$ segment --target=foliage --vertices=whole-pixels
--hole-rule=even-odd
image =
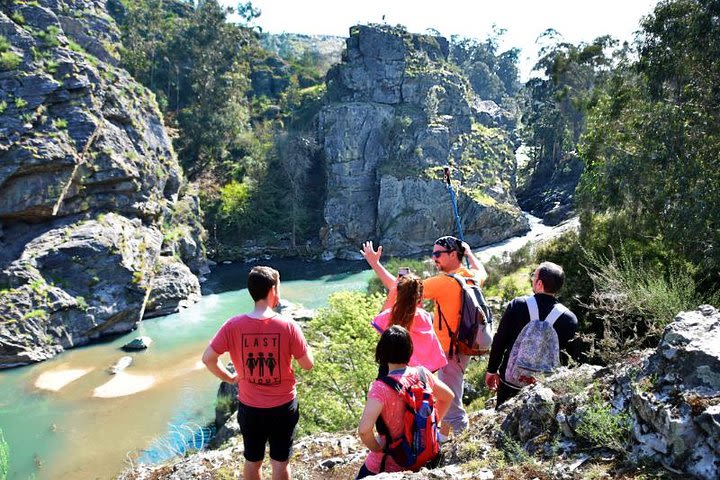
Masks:
[[[11,44],[8,39],[4,36],[0,34],[0,53],[6,52],[10,50]]]
[[[523,267],[527,267],[532,262],[531,253],[531,244],[529,243],[518,249],[510,253],[506,252],[500,257],[496,256],[491,257],[488,261],[483,264],[488,274],[486,284],[490,285],[499,283],[501,279]]]
[[[4,438],[3,433],[0,427],[0,480],[6,480],[9,470],[9,447],[7,443]]]
[[[629,440],[632,427],[630,417],[627,413],[620,413],[614,412],[611,406],[596,393],[581,415],[575,431],[579,438],[585,441],[595,448],[609,448],[619,453],[625,453],[627,444]]]
[[[10,51],[0,53],[0,70],[12,70],[18,67],[22,61],[22,57],[14,52]]]
[[[321,191],[325,180],[324,172],[320,166],[320,148],[312,137],[295,134],[281,134],[276,137],[276,143],[275,154],[271,164],[271,170],[277,174],[268,179],[268,188],[278,192],[277,198],[280,215],[289,221],[286,227],[290,232],[290,248],[296,248],[299,239],[308,237],[318,230],[322,223],[321,213],[323,209],[323,197],[316,192]]]
[[[464,379],[465,384],[463,396],[463,403],[467,406],[466,411],[473,412],[484,409],[487,401],[494,397],[495,393],[489,390],[485,384],[485,374],[487,370],[487,364],[488,358],[486,357],[473,357],[466,369]]]
[[[450,60],[458,66],[467,76],[474,90],[481,98],[492,100],[499,104],[512,104],[512,100],[520,89],[518,65],[519,49],[514,48],[502,53],[498,53],[499,40],[505,32],[503,29],[496,29],[484,41],[456,36],[451,36],[450,51]]]
[[[46,30],[37,32],[37,37],[44,43],[46,47],[51,48],[59,46],[59,41],[58,37],[60,33],[60,28],[54,25],[49,25]]]
[[[579,316],[583,317],[584,309],[581,300],[589,298],[592,291],[592,283],[584,266],[585,252],[582,247],[577,232],[571,230],[555,238],[536,247],[534,255],[534,263],[538,264],[544,261],[549,261],[562,266],[565,273],[565,283],[558,295],[559,300]],[[593,248],[588,245],[588,249]]]
[[[119,19],[123,34],[122,62],[131,74],[157,95],[167,122],[181,131],[175,142],[181,163],[191,179],[237,156],[237,139],[249,130],[249,113],[245,94],[249,87],[246,49],[252,44],[253,35],[247,28],[227,22],[227,15],[232,11],[220,6],[217,0],[206,0],[174,9],[167,8],[161,0],[128,0],[124,16]]]
[[[690,272],[680,266],[674,266],[667,270],[635,260],[627,248],[622,247],[619,253],[608,258],[594,254],[588,254],[588,271],[594,286],[588,305],[593,317],[604,327],[601,343],[603,359],[610,361],[621,360],[629,350],[653,346],[657,344],[665,326],[673,319],[678,312],[693,309],[703,303],[718,303],[720,296],[716,294],[708,297],[698,291]]]
[[[373,361],[375,348],[378,338],[370,323],[382,304],[378,295],[368,295],[358,292],[342,292],[331,295],[327,307],[321,309],[317,317],[310,322],[306,331],[315,355],[315,367],[309,372],[299,372],[298,396],[303,400],[303,412],[301,428],[304,432],[333,431],[356,428],[370,384],[377,374],[377,366]]]
[[[531,243],[528,243],[519,249],[510,253],[505,253],[502,257],[494,256],[484,264],[489,276],[485,284],[485,296],[499,299],[501,306],[518,296],[529,294],[531,290],[528,276],[532,271],[533,263]],[[503,312],[494,312],[499,317]]]
[[[616,70],[608,84],[598,95],[598,104],[589,120],[581,151],[587,165],[578,192],[578,200],[587,221],[592,222],[596,215],[612,214],[626,218],[626,229],[618,233],[643,240],[665,252],[669,258],[687,261],[699,267],[694,278],[706,289],[716,289],[720,283],[720,220],[716,213],[720,208],[720,170],[716,161],[720,156],[720,124],[717,120],[717,86],[720,82],[720,27],[715,20],[718,13],[717,2],[702,0],[662,1],[642,23],[643,31],[638,42],[639,60]]]
[[[596,85],[602,84],[613,61],[605,52],[616,45],[616,41],[607,36],[600,37],[589,44],[581,43],[576,45],[562,41],[560,35],[554,29],[549,29],[540,38],[549,44],[540,49],[540,57],[534,69],[542,73],[542,77],[533,77],[526,83],[521,104],[523,128],[521,132],[525,144],[529,147],[531,154],[524,175],[527,181],[522,188],[530,190],[546,189],[548,180],[558,173],[577,171],[574,152],[585,128],[587,113],[596,101]]]

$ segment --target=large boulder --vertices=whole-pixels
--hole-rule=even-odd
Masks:
[[[492,243],[528,230],[528,223],[514,200],[515,178],[514,148],[509,129],[508,114],[491,102],[477,99],[465,77],[447,67],[448,43],[443,37],[410,34],[398,27],[378,26],[356,26],[351,29],[342,63],[333,67],[327,74],[327,103],[317,117],[318,138],[325,157],[327,178],[323,228],[320,236],[328,257],[359,258],[358,249],[366,239],[378,240],[393,255],[410,255],[425,251],[435,238],[456,231],[449,193],[443,181],[443,165],[453,166],[453,187],[457,192],[459,207],[467,240],[475,246]]]
[[[85,344],[104,335],[130,331],[141,320],[152,285],[162,286],[164,291],[153,298],[163,298],[162,312],[172,311],[182,302],[197,297],[197,284],[186,273],[184,287],[170,291],[168,285],[183,268],[165,268],[160,252],[174,252],[197,273],[202,273],[205,263],[197,199],[179,198],[184,180],[154,96],[116,65],[119,31],[106,9],[106,2],[99,0],[41,0],[34,2],[16,2],[0,10],[0,33],[10,44],[0,76],[0,276],[0,316],[6,321],[0,324],[0,368],[42,360],[66,348]],[[184,235],[170,235],[182,229]]]
[[[0,297],[0,316],[5,320],[0,326],[0,366],[11,366],[45,359],[64,349],[86,344],[104,335],[131,331],[141,319],[148,292],[148,286],[154,275],[155,259],[159,253],[163,237],[159,229],[144,226],[138,219],[132,221],[120,215],[108,214],[97,220],[82,221],[60,228],[55,228],[27,243],[19,256],[0,275],[0,282],[7,286]]]
[[[720,313],[712,306],[703,306],[697,311],[680,313],[666,328],[659,346],[647,362],[639,379],[652,387],[630,389],[629,403],[638,417],[633,433],[638,445],[635,451],[640,455],[649,456],[702,479],[715,479],[720,477],[720,340]]]
[[[157,272],[151,284],[151,288],[144,314],[144,318],[148,318],[167,315],[176,312],[179,308],[186,307],[200,299],[201,291],[198,279],[187,266],[175,257],[159,257],[156,268]]]

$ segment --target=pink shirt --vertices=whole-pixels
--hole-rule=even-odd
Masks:
[[[433,326],[432,317],[430,313],[421,308],[417,308],[416,313],[409,331],[413,344],[413,353],[409,362],[409,366],[423,366],[433,372],[438,370],[447,364],[447,359]],[[391,309],[387,309],[380,313],[372,322],[373,327],[380,333],[384,332],[388,328],[391,315]]]
[[[368,398],[374,398],[383,404],[381,416],[387,427],[392,439],[399,437],[403,429],[403,415],[405,407],[403,399],[400,394],[380,380],[375,380],[370,387]],[[389,373],[392,377],[406,387],[413,385],[419,381],[418,368],[409,367],[402,373]],[[383,456],[383,452],[370,452],[365,462],[365,466],[372,472],[379,473]],[[386,460],[385,472],[395,472],[404,471],[403,467],[399,466],[389,455]],[[428,388],[434,389],[434,376],[428,371],[424,371]]]
[[[244,314],[230,319],[222,326],[210,343],[213,350],[219,354],[229,352],[234,366],[241,378],[238,384],[238,399],[245,405],[261,408],[269,408],[282,405],[293,400],[296,395],[296,381],[291,365],[292,358],[303,358],[307,353],[307,343],[301,330],[296,322],[279,316],[275,316],[267,319],[256,319]]]

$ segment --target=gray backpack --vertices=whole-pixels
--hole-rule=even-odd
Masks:
[[[530,316],[530,322],[524,327],[515,341],[511,351],[505,375],[505,381],[516,388],[520,388],[535,383],[539,376],[551,373],[559,366],[559,342],[557,334],[553,326],[556,320],[569,309],[558,302],[544,320],[540,320],[535,296],[527,296],[526,301]]]

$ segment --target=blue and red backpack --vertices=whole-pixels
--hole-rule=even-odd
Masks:
[[[440,453],[435,402],[432,390],[428,388],[426,376],[424,368],[417,368],[420,380],[414,384],[406,387],[389,375],[378,379],[393,389],[402,396],[405,408],[403,415],[403,432],[396,438],[391,438],[382,417],[378,417],[376,425],[378,432],[386,437],[386,442],[380,472],[385,471],[385,463],[389,455],[399,465],[407,470],[418,471],[423,467],[439,458]]]

